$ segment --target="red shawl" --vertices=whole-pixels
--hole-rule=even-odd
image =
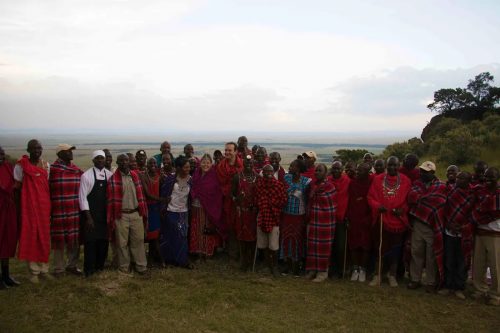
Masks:
[[[491,192],[484,184],[474,186],[474,190],[476,203],[472,213],[472,218],[474,223],[478,225],[485,225],[490,223],[500,218],[500,189],[498,186],[495,192]]]
[[[444,277],[443,262],[443,243],[444,221],[444,209],[446,202],[447,188],[445,183],[435,178],[427,188],[423,182],[419,180],[413,183],[412,189],[408,195],[408,201],[410,208],[410,215],[427,224],[434,230],[434,240],[433,247],[440,276],[440,282],[442,282]]]
[[[368,194],[368,202],[372,210],[372,220],[374,224],[378,222],[380,216],[382,216],[384,229],[393,233],[400,233],[405,231],[409,227],[408,216],[408,211],[407,196],[411,188],[411,182],[405,175],[399,174],[396,176],[391,176],[385,173],[374,177]],[[384,180],[385,179],[389,187],[396,184],[399,175],[399,189],[397,189],[393,195],[384,192]],[[398,216],[394,215],[393,209],[401,209],[402,213]],[[378,212],[378,208],[382,206],[385,207],[387,211],[381,214]]]
[[[218,179],[224,196],[230,196],[231,194],[232,178],[233,180],[234,175],[242,171],[243,165],[241,158],[240,159],[237,155],[234,165],[230,165],[229,160],[225,158],[217,165],[216,170]]]
[[[311,222],[320,223],[324,222],[326,224],[335,223],[335,214],[337,207],[337,195],[335,187],[333,184],[327,181],[324,181],[319,184],[311,183],[311,187],[309,193],[307,217]]]
[[[48,262],[50,251],[50,216],[51,208],[50,195],[47,170],[31,164],[27,155],[24,155],[17,163],[23,168],[23,176],[21,194],[21,225],[18,256],[20,260],[25,260],[31,262]]]
[[[51,205],[52,209],[51,216],[51,243],[52,249],[63,249],[66,244],[70,249],[79,246],[80,212],[78,195],[79,197],[80,179],[83,173],[75,164],[65,165],[63,161],[59,159],[51,165],[49,181],[51,197]]]
[[[336,179],[332,176],[328,176],[328,181],[332,183],[335,187],[337,194],[337,204],[336,219],[336,223],[343,223],[348,205],[349,199],[348,191],[351,180],[345,173],[342,173],[340,177]]]
[[[474,204],[474,197],[473,192],[469,189],[465,190],[458,187],[455,187],[448,195],[446,203],[444,217],[445,215],[445,222],[448,229],[450,229],[450,223],[456,224],[460,226],[462,252],[464,257],[464,260],[467,270],[471,263],[472,244],[473,238],[472,211]]]
[[[315,172],[316,166],[314,165],[301,174],[303,176],[311,179],[313,185],[316,181]]]
[[[258,210],[258,216],[257,223],[263,232],[267,233],[271,232],[273,227],[279,225],[281,212],[288,199],[286,190],[284,184],[274,178],[259,177],[256,186],[256,195]]]
[[[222,220],[223,196],[221,188],[219,184],[216,171],[214,166],[212,166],[209,171],[203,175],[201,168],[197,168],[193,176],[190,194],[193,199],[198,199],[206,214],[209,220],[216,228],[216,229],[224,240],[227,233],[226,227]]]
[[[399,168],[398,172],[404,175],[409,178],[412,184],[416,181],[420,179],[420,172],[419,168],[415,168],[411,170],[407,169],[407,168],[403,166]]]
[[[14,189],[13,166],[5,161],[0,166],[0,258],[7,258],[14,257],[16,250],[18,237],[17,228],[17,219],[16,208],[14,200]]]
[[[113,238],[115,227],[116,229],[116,220],[121,219],[122,215],[123,186],[121,172],[120,170],[116,170],[109,180],[107,187],[107,196],[108,200],[107,205],[107,221],[110,238]],[[143,217],[144,224],[147,224],[147,215],[148,213],[146,201],[143,192],[141,182],[137,173],[133,172],[130,172],[136,191],[136,195],[138,203],[138,209],[139,215]],[[147,229],[146,225],[144,229]]]

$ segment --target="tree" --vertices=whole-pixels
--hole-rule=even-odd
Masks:
[[[386,147],[381,155],[385,158],[387,158],[390,156],[395,156],[402,160],[406,154],[413,153],[420,157],[424,155],[426,151],[425,146],[421,139],[415,137],[403,142],[397,142]]]
[[[369,153],[373,155],[374,154],[365,149],[341,149],[335,151],[339,159],[344,162],[353,161],[357,162],[357,161],[361,160],[366,153]]]
[[[441,136],[436,137],[430,144],[430,153],[437,156],[437,160],[444,163],[461,165],[466,163],[475,161],[479,156],[481,149],[481,143],[479,139],[474,137],[467,126],[460,126],[462,127],[455,128],[448,131]]]

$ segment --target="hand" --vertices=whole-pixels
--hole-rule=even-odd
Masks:
[[[379,206],[378,211],[380,213],[384,213],[388,210],[383,206]]]
[[[401,208],[396,208],[392,210],[393,215],[397,217],[400,217],[402,215],[403,211]]]
[[[86,232],[91,232],[93,231],[95,227],[94,222],[91,216],[87,216],[85,223],[85,228]]]

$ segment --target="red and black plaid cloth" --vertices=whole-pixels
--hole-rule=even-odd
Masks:
[[[263,232],[267,233],[271,232],[273,227],[279,225],[281,212],[288,199],[286,190],[284,185],[281,181],[271,178],[259,177],[256,186],[256,196],[258,211],[258,215],[257,224]]]
[[[434,239],[433,248],[440,276],[440,285],[444,278],[443,259],[443,244],[444,222],[444,209],[447,197],[447,185],[436,178],[430,183],[428,187],[420,180],[415,181],[408,195],[408,203],[410,207],[410,215],[415,217],[419,220],[430,225],[434,232]]]
[[[52,249],[63,249],[65,245],[72,249],[79,246],[80,213],[79,202],[79,195],[80,181],[83,171],[72,163],[67,165],[60,159],[59,159],[51,165],[49,181],[51,201],[51,224],[50,228],[51,234],[51,245]]]
[[[473,210],[472,215],[472,219],[475,224],[480,225],[485,225],[497,220],[500,219],[500,187],[496,187],[496,191],[491,191],[483,184],[479,184],[481,185],[476,185],[473,189],[475,196],[476,203]]]
[[[473,236],[472,213],[474,206],[474,193],[469,189],[462,189],[455,186],[449,193],[447,198],[444,215],[446,228],[451,229],[450,224],[455,224],[460,226],[462,252],[464,257],[464,261],[467,269],[470,267],[471,259]]]
[[[116,220],[119,220],[122,216],[123,185],[122,178],[120,170],[116,170],[109,180],[107,187],[107,197],[108,201],[107,206],[107,221],[110,238],[113,239],[114,233],[116,226]],[[136,195],[138,203],[138,208],[139,215],[143,217],[144,223],[147,224],[147,215],[148,213],[146,201],[144,196],[141,182],[137,173],[133,172],[130,172],[136,191]]]

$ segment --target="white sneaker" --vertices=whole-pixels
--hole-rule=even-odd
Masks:
[[[366,280],[366,271],[364,269],[360,269],[359,273],[359,277],[358,281],[364,283]]]
[[[351,278],[350,280],[353,281],[357,281],[359,278],[359,271],[356,269],[354,269],[352,273]]]
[[[375,275],[369,284],[369,286],[379,286],[379,279],[378,275]]]
[[[34,284],[39,284],[39,279],[38,275],[32,274],[31,275],[29,279],[30,282]]]
[[[312,280],[312,282],[320,283],[321,282],[325,281],[328,277],[328,272],[318,272],[315,279]]]
[[[390,286],[396,288],[394,287],[398,287],[398,283],[395,277],[389,274],[387,276],[389,283]]]

